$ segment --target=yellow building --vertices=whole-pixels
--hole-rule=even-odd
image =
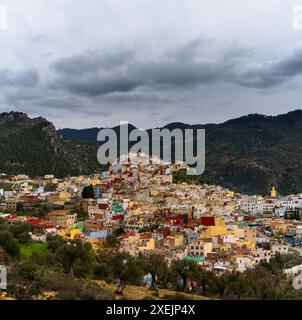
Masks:
[[[56,178],[52,179],[52,182],[50,183],[57,185],[59,182],[60,181]]]
[[[99,184],[100,182],[100,180],[99,179],[89,178],[88,183],[90,185],[95,186]]]
[[[225,223],[224,218],[220,217],[215,217],[215,226],[221,226],[225,227],[226,226]]]
[[[274,186],[273,187],[271,191],[271,196],[272,198],[276,198],[277,194],[277,192]]]
[[[228,229],[225,223],[224,218],[220,217],[215,217],[215,225],[213,226],[208,226],[206,230],[202,232],[202,237],[205,238],[210,238],[221,235],[228,235],[233,234],[233,231]]]
[[[59,198],[59,200],[64,201],[69,201],[71,196],[69,192],[65,191],[60,191]]]
[[[233,198],[234,196],[234,192],[232,191],[226,191],[225,196],[228,198]]]
[[[256,247],[256,242],[250,241],[244,241],[240,242],[237,242],[237,246],[242,247],[244,247],[249,250],[254,250]]]
[[[142,211],[140,207],[138,207],[134,209],[133,212],[134,215],[140,215]]]
[[[185,244],[184,243],[185,239],[183,235],[176,235],[174,236],[168,236],[167,239],[168,244],[170,249],[173,249],[181,246]]]
[[[71,240],[75,239],[76,236],[80,236],[82,233],[83,232],[79,229],[67,228],[69,229],[63,229],[60,231],[60,235],[65,239],[67,240]]]
[[[48,201],[51,203],[55,203],[59,202],[60,198],[59,200],[59,195],[51,195],[50,197],[49,195]]]
[[[287,225],[285,223],[281,222],[274,222],[276,223],[272,223],[272,229],[275,233],[282,234],[282,235],[286,234],[287,230]]]
[[[150,238],[145,244],[139,247],[140,252],[141,251],[148,250],[155,250],[156,246],[156,240],[154,238]]]
[[[203,232],[202,236],[204,237],[202,238],[210,238],[221,235],[233,234],[226,228],[228,227],[219,225],[217,226],[211,226],[207,227],[207,230]]]

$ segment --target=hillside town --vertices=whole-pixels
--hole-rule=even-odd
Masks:
[[[142,255],[147,256],[156,254],[170,262],[176,259],[194,261],[204,269],[218,273],[235,270],[241,272],[256,266],[262,261],[270,261],[277,253],[284,254],[292,252],[301,253],[302,239],[302,194],[284,196],[280,196],[273,185],[269,196],[247,195],[237,193],[219,186],[207,185],[198,185],[174,181],[173,172],[187,169],[185,164],[166,164],[158,160],[141,155],[132,157],[111,166],[108,170],[96,175],[71,177],[59,179],[50,174],[40,178],[32,179],[25,175],[9,176],[2,174],[0,182],[0,217],[10,224],[28,223],[34,227],[30,235],[32,243],[45,243],[48,235],[59,235],[67,241],[80,239],[91,244],[95,251],[102,250],[108,239],[114,236],[117,240],[116,251],[126,252],[132,256]]]

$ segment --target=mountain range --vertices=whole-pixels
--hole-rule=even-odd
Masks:
[[[164,127],[172,130],[177,128],[182,129],[195,129],[202,128],[206,130],[206,170],[199,180],[202,182],[221,185],[240,192],[262,194],[266,196],[274,185],[281,194],[302,193],[302,110],[297,110],[277,116],[268,116],[257,114],[252,114],[234,119],[218,124],[190,125],[182,123],[170,123]],[[67,139],[95,143],[98,132],[102,128],[92,128],[83,130],[65,129],[58,132]]]
[[[72,141],[64,138],[59,134],[53,124],[42,117],[31,119],[26,114],[18,112],[0,113],[0,172],[8,174],[19,174],[23,173],[32,176],[40,176],[48,173],[52,173],[60,177],[67,175],[74,175],[90,173],[100,169],[95,157],[97,150],[97,146],[89,143]]]
[[[206,171],[200,178],[200,182],[222,185],[237,191],[248,193],[267,194],[274,185],[281,194],[302,193],[302,168],[301,164],[302,154],[302,110],[297,110],[277,116],[269,116],[253,114],[230,120],[220,124],[209,124],[191,125],[180,123],[170,123],[164,127],[172,130],[176,128],[183,129],[191,129],[204,128],[206,132]],[[52,123],[41,117],[32,119],[23,113],[16,112],[0,113],[0,172],[11,174],[25,173],[31,176],[37,176],[52,173],[60,177],[70,175],[88,174],[101,171],[101,167],[96,161],[97,147],[96,138],[100,128],[81,129],[67,129],[57,130]],[[119,132],[119,127],[115,127],[116,132]]]

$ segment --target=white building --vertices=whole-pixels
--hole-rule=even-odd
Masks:
[[[240,272],[243,272],[254,267],[253,262],[253,260],[249,257],[241,256],[243,257],[236,257],[235,263],[236,265],[236,270]]]
[[[276,244],[278,245],[272,245],[271,250],[272,254],[275,255],[276,253],[283,254],[287,254],[289,249],[288,245],[282,244],[284,245],[280,244]]]

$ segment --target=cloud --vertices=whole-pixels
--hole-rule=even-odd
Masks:
[[[193,112],[197,112],[206,101],[209,105],[224,106],[227,100],[217,102],[214,98],[218,93],[223,96],[229,95],[236,92],[236,87],[266,90],[276,88],[300,75],[302,71],[302,50],[297,50],[281,59],[258,62],[256,51],[238,44],[218,45],[216,41],[208,39],[196,38],[156,56],[149,56],[142,52],[136,52],[132,50],[122,50],[109,53],[86,52],[57,59],[46,68],[41,79],[37,70],[33,69],[24,70],[19,72],[6,69],[0,70],[0,84],[4,89],[4,101],[10,105],[21,105],[25,110],[33,110],[37,105],[47,112],[58,110],[66,112],[88,113],[105,117],[112,117],[115,111],[130,118],[132,114],[141,113],[141,117],[148,115],[150,107],[156,113],[161,113],[160,120],[174,118],[168,113],[179,114],[174,111],[184,106]],[[232,96],[232,103],[236,105],[236,100]],[[209,97],[211,90],[213,94]]]
[[[161,125],[167,119],[189,122],[207,122],[222,121],[238,115],[259,112],[270,114],[287,111],[292,107],[299,108],[302,97],[301,82],[301,50],[295,50],[301,42],[301,32],[292,29],[292,7],[296,4],[294,0],[270,0],[264,1],[216,0],[166,0],[160,3],[149,0],[92,0],[75,4],[70,0],[50,0],[40,1],[28,0],[22,3],[18,0],[10,0],[7,4],[9,26],[0,36],[1,57],[0,74],[0,111],[15,109],[26,112],[33,116],[42,116],[66,126],[110,126],[122,118],[141,126],[147,127]]]
[[[99,95],[103,95],[116,92],[128,92],[142,86],[148,87],[165,86],[182,86],[206,83],[206,84],[221,80],[230,72],[230,61],[225,62],[223,59],[217,60],[210,59],[205,56],[198,56],[197,51],[201,43],[203,43],[201,39],[197,39],[174,51],[174,55],[164,55],[157,60],[153,60],[148,57],[141,58],[129,51],[112,54],[100,55],[96,53],[83,54],[61,59],[51,66],[57,74],[53,87],[66,89],[73,94],[92,96]]]
[[[252,66],[246,69],[241,76],[239,83],[247,86],[264,89],[267,88],[275,87],[287,81],[291,80],[295,77],[302,75],[302,49],[297,49],[291,54],[278,61],[252,65]]]
[[[232,46],[218,50],[214,53],[209,54],[209,42],[200,39],[196,39],[174,50],[172,54],[165,53],[154,61],[146,56],[144,60],[130,51],[101,55],[94,53],[73,56],[61,59],[52,65],[57,75],[53,88],[60,88],[76,95],[92,96],[105,95],[120,92],[130,92],[139,87],[149,87],[155,90],[159,87],[173,87],[178,88],[212,84],[221,82],[254,88],[269,88],[279,85],[295,76],[300,75],[302,71],[302,50],[298,50],[291,55],[275,62],[256,62],[247,47]]]
[[[16,72],[6,69],[2,69],[1,71],[0,69],[0,85],[3,87],[32,87],[38,84],[39,80],[39,75],[37,71],[38,70],[32,69]]]
[[[108,54],[100,55],[94,52],[89,52],[60,59],[60,60],[52,64],[52,68],[59,73],[63,75],[81,75],[93,72],[97,70],[110,70],[115,69],[123,65],[131,60],[134,56],[134,52],[129,50],[125,51],[119,52],[112,54]]]

